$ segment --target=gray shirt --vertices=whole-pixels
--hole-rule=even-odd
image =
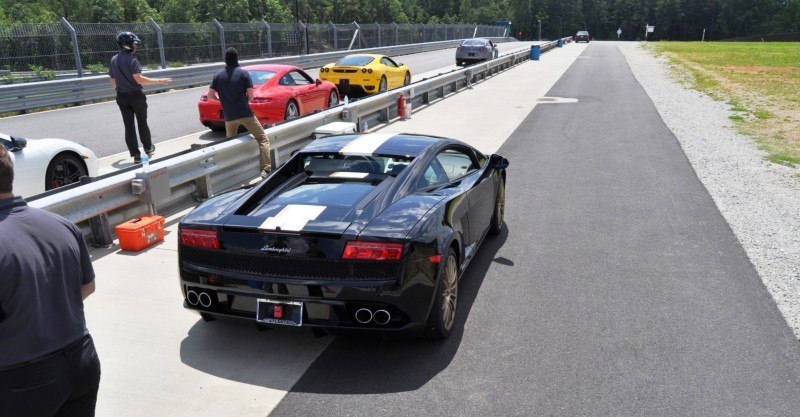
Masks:
[[[140,63],[129,51],[122,51],[110,59],[109,76],[115,80],[116,86],[116,91],[122,93],[130,93],[141,92],[143,87],[134,79],[133,74],[137,74],[142,72],[142,68]]]
[[[94,273],[86,244],[80,231],[74,224],[59,216],[36,208],[29,207],[21,197],[0,199],[0,367],[18,364],[32,360],[70,345],[88,333],[85,322],[81,292],[81,287],[94,281]]]

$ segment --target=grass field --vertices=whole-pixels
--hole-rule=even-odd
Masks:
[[[800,164],[800,43],[780,42],[704,42],[651,42],[646,47],[657,54],[665,55],[674,65],[675,75],[695,89],[730,104],[733,113],[730,117],[741,132],[754,138],[760,148],[767,152],[769,161],[794,167]]]

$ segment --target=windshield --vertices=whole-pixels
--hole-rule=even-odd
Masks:
[[[356,55],[354,56],[348,56],[343,58],[336,63],[336,66],[364,66],[368,64],[374,60],[374,58],[370,56],[360,55]]]
[[[276,74],[275,72],[260,70],[249,70],[248,72],[254,85],[261,85],[265,83],[270,79]]]
[[[588,32],[586,31],[580,31],[576,34],[579,35],[588,35]]]

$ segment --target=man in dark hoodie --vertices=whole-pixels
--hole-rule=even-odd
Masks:
[[[266,178],[271,171],[271,164],[269,144],[269,140],[261,125],[250,108],[249,103],[254,97],[252,81],[248,72],[239,67],[237,50],[233,48],[227,48],[225,56],[226,67],[215,74],[209,89],[208,99],[216,101],[220,101],[224,112],[226,131],[226,137],[236,136],[240,125],[244,126],[259,144],[260,152],[260,165],[262,178]]]

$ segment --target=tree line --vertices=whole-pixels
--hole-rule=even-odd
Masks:
[[[523,39],[537,38],[541,27],[542,37],[550,39],[572,34],[579,30],[589,30],[595,39],[615,39],[617,30],[621,28],[623,40],[643,39],[646,23],[656,27],[651,39],[678,40],[699,40],[705,31],[706,39],[721,39],[764,34],[800,32],[800,0],[488,0],[0,0],[0,22],[22,22],[33,23],[56,22],[62,16],[73,22],[93,22],[102,23],[146,21],[150,17],[162,22],[209,22],[213,17],[223,22],[246,22],[263,19],[269,22],[293,22],[295,14],[305,23],[387,22],[406,23],[467,23],[492,24],[510,20],[515,37]]]

